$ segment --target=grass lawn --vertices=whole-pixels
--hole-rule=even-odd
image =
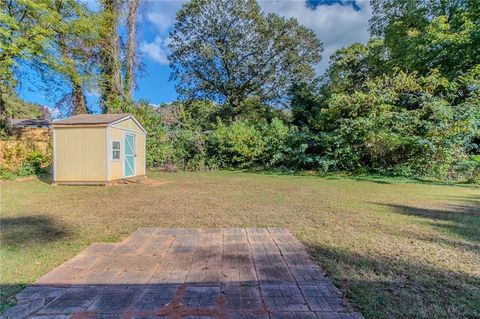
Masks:
[[[448,186],[389,180],[358,180],[346,178],[272,175],[234,172],[196,173],[162,173],[151,172],[150,177],[166,181],[162,186],[126,185],[105,188],[99,187],[53,187],[39,180],[1,182],[1,259],[2,309],[8,308],[14,293],[74,255],[93,242],[116,242],[141,226],[176,227],[259,227],[276,226],[285,227],[305,243],[314,257],[346,295],[350,302],[369,318],[401,318],[480,317],[480,188],[476,186]]]

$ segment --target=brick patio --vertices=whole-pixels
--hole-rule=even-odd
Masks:
[[[224,229],[179,229],[141,228],[122,242],[113,244],[93,244],[73,258],[44,276],[15,296],[18,304],[5,312],[6,318],[143,318],[338,318],[346,319],[363,318],[359,313],[355,313],[342,297],[340,292],[323,273],[317,264],[311,260],[303,245],[286,230],[277,228],[261,229],[228,228]]]

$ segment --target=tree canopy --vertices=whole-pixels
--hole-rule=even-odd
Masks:
[[[172,78],[176,80],[178,92],[187,99],[209,98],[225,104],[227,113],[234,118],[242,112],[243,104],[249,97],[255,96],[265,103],[283,102],[291,85],[299,81],[312,79],[314,75],[314,66],[320,60],[322,45],[315,35],[313,31],[301,26],[297,20],[280,17],[274,14],[263,14],[256,0],[192,0],[184,5],[177,14],[177,20],[171,35],[169,59],[173,68]]]
[[[61,94],[55,104],[65,115],[86,113],[91,111],[86,104],[85,91],[93,89],[101,93],[101,106],[106,113],[120,110],[120,101],[131,102],[135,71],[138,65],[136,58],[135,31],[137,10],[141,2],[140,0],[102,0],[100,10],[96,11],[88,9],[84,2],[75,0],[0,0],[0,77],[0,106],[4,115],[10,97],[15,95],[15,89],[20,81],[28,82],[29,72],[36,72],[43,83],[43,90]],[[120,14],[129,10],[127,27],[130,31],[126,47],[127,54],[122,53],[124,46],[117,31],[120,25]],[[37,79],[35,86],[41,85]]]

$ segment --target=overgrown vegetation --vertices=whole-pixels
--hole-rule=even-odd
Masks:
[[[0,179],[13,179],[17,177],[25,177],[41,173],[47,171],[52,161],[51,154],[52,150],[50,145],[42,149],[40,146],[33,142],[24,140],[20,141],[0,141],[0,151],[2,156],[0,160]]]

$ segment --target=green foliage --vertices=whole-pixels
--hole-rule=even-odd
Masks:
[[[51,93],[62,93],[58,106],[63,108],[66,114],[87,112],[83,90],[86,83],[94,77],[95,59],[95,48],[98,44],[98,38],[96,14],[88,10],[84,4],[76,0],[66,0],[62,1],[52,0],[23,0],[5,1],[1,0],[0,5],[0,61],[0,87],[1,99],[5,95],[14,95],[13,90],[17,85],[20,78],[25,81],[29,76],[22,71],[37,71],[44,83],[43,88]],[[64,94],[65,86],[69,88]],[[37,87],[42,83],[35,83]]]
[[[295,84],[291,93],[292,123],[299,127],[298,143],[305,148],[295,156],[303,159],[296,167],[355,172],[370,172],[397,176],[446,178],[471,181],[478,178],[478,166],[471,158],[480,151],[480,70],[477,57],[480,53],[479,5],[474,1],[437,1],[425,2],[409,0],[395,0],[379,1],[373,0],[373,16],[371,23],[372,38],[367,45],[355,44],[337,51],[331,58],[330,66],[317,89],[317,84]]]
[[[330,58],[331,62],[326,74],[326,83],[324,88],[324,93],[347,92],[351,93],[359,90],[363,90],[363,84],[368,80],[385,73],[385,66],[386,62],[385,55],[385,49],[382,40],[372,40],[366,45],[356,43],[344,48],[337,50]]]
[[[168,151],[170,143],[166,135],[165,129],[162,126],[161,118],[156,109],[143,100],[136,105],[125,103],[120,106],[123,112],[133,114],[142,124],[148,133],[146,139],[146,150],[147,148],[146,161],[148,167],[157,167],[164,163],[168,155]]]
[[[328,148],[327,155],[336,161],[338,169],[354,171],[369,170],[393,175],[447,177],[456,163],[467,157],[470,143],[478,132],[478,115],[480,111],[478,100],[478,88],[469,92],[469,96],[463,103],[457,104],[452,103],[456,95],[456,89],[463,84],[458,82],[451,82],[434,72],[425,78],[399,71],[392,76],[379,77],[366,82],[364,91],[347,92],[334,94],[327,101],[328,107],[322,110],[320,121],[325,138],[322,142]]]
[[[292,118],[292,123],[299,127],[313,127],[317,121],[317,117],[322,107],[322,101],[320,96],[317,92],[315,85],[309,84],[302,82],[293,86],[290,93],[291,97],[291,102],[290,102]]]
[[[209,145],[210,153],[220,167],[251,167],[258,163],[261,155],[265,147],[265,142],[261,133],[254,124],[246,121],[238,121],[229,126],[219,122],[216,129],[209,138]]]
[[[15,87],[18,80],[15,75],[15,70],[19,65],[20,60],[27,61],[34,58],[42,60],[43,59],[51,61],[56,58],[48,55],[51,43],[49,42],[54,32],[51,27],[57,16],[51,12],[49,7],[51,0],[32,0],[14,1],[0,0],[0,62],[0,79],[1,91],[4,92],[10,87]]]
[[[104,113],[109,113],[118,112],[123,102],[122,93],[121,75],[120,46],[118,32],[119,21],[120,17],[121,1],[117,0],[100,0],[101,8],[98,27],[99,37],[99,43],[98,54],[100,62],[99,67],[98,85],[100,90],[100,103]]]
[[[5,112],[8,118],[29,119],[50,119],[50,114],[48,109],[40,104],[28,102],[22,99],[14,92],[8,92],[12,94],[4,94],[3,99],[5,108]]]
[[[275,118],[269,123],[256,123],[248,120],[235,122],[230,125],[226,125],[220,121],[217,125],[216,129],[209,134],[207,141],[209,155],[219,167],[236,168],[268,168],[279,167],[286,163],[289,150],[287,143],[290,133],[290,129],[280,120]]]
[[[204,130],[208,128],[211,124],[211,118],[218,108],[214,103],[206,101],[196,101],[186,106],[180,103],[165,104],[158,107],[153,106],[144,101],[135,105],[129,104],[122,105],[122,111],[132,113],[142,124],[148,132],[146,141],[147,153],[147,165],[150,167],[158,167],[170,170],[182,169],[191,170],[206,169],[206,162],[204,148]]]
[[[49,146],[43,150],[41,149],[34,143],[26,141],[3,141],[1,147],[0,177],[2,179],[11,179],[24,176],[30,176],[39,173],[47,168],[51,163],[51,147]]]
[[[218,167],[311,170],[326,172],[339,171],[474,181],[479,179],[480,127],[480,6],[478,1],[466,0],[372,0],[371,38],[366,45],[355,43],[334,53],[329,67],[324,76],[314,80],[314,66],[320,59],[322,45],[313,32],[295,20],[263,13],[256,0],[192,0],[183,5],[178,14],[170,45],[173,70],[172,78],[177,81],[177,90],[185,101],[153,106],[143,101],[136,105],[123,95],[123,84],[122,48],[117,31],[126,1],[101,0],[99,12],[90,11],[78,0],[21,0],[8,1],[0,0],[0,100],[2,128],[8,128],[8,117],[39,117],[39,109],[18,99],[15,93],[20,62],[28,63],[47,80],[52,73],[63,78],[72,90],[64,96],[66,114],[87,112],[83,90],[92,82],[97,82],[101,94],[100,103],[104,112],[128,112],[134,114],[147,129],[147,166],[173,170],[198,170]],[[36,153],[22,154],[23,164],[7,172],[33,173],[45,165],[45,158]]]
[[[141,102],[135,105],[127,104],[122,105],[122,111],[131,113],[140,121],[147,131],[147,166],[152,167],[157,167],[168,170],[201,170],[220,167],[229,168],[254,168],[263,167],[270,168],[286,166],[291,160],[289,156],[293,153],[288,143],[295,131],[291,130],[283,121],[274,117],[271,122],[259,122],[248,119],[236,121],[232,123],[225,123],[217,117],[222,107],[210,101],[199,100],[186,104],[178,102],[162,105],[155,107],[145,102]]]
[[[184,97],[191,99],[211,99],[224,104],[224,119],[236,119],[242,112],[245,107],[249,113],[252,101],[246,101],[250,98],[258,99],[260,103],[282,102],[290,86],[298,81],[311,79],[314,75],[313,67],[320,59],[322,46],[312,30],[305,28],[292,18],[283,18],[273,14],[264,14],[256,0],[193,0],[183,5],[178,13],[170,44],[171,53],[169,59],[173,68],[172,78],[177,81],[177,91]]]
[[[427,75],[433,69],[438,69],[441,74],[451,79],[467,72],[477,64],[480,51],[480,6],[477,1],[467,0],[438,0],[426,1],[404,0],[372,0],[373,14],[371,25],[371,29],[374,35],[384,37],[385,45],[388,50],[389,59],[387,63],[390,68],[397,67],[410,71],[415,71],[422,75]]]

